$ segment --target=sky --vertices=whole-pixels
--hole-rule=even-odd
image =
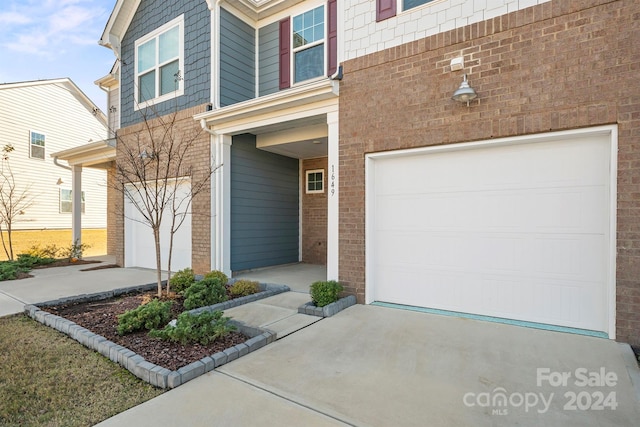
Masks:
[[[97,44],[117,0],[0,0],[0,83],[7,83],[68,77],[104,112],[106,112],[106,93],[97,86],[94,81],[108,74],[115,60],[114,52]]]

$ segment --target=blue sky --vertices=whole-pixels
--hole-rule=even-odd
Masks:
[[[94,81],[108,74],[115,59],[114,52],[97,44],[116,0],[0,0],[0,83],[68,77],[105,112],[106,94],[95,85]]]

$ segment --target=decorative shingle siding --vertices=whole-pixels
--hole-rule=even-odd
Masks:
[[[279,31],[278,22],[275,22],[259,29],[259,96],[262,96],[277,92],[279,89],[279,60],[278,56],[279,38]]]
[[[221,7],[220,24],[220,105],[223,107],[247,100],[255,97],[255,31],[252,27]]]
[[[536,6],[411,42],[345,62],[345,75],[340,88],[340,201],[339,225],[340,239],[340,278],[350,292],[364,302],[365,273],[365,153],[455,143],[612,124],[618,124],[618,175],[616,311],[617,340],[640,345],[640,136],[640,99],[637,94],[640,65],[640,4],[635,0],[553,0]],[[479,95],[470,107],[451,100],[451,95],[461,82],[461,72],[449,72],[450,59],[463,55],[470,82]]]
[[[346,60],[380,51],[436,34],[459,28],[549,1],[550,0],[448,0],[434,1],[403,12],[399,11],[403,1],[397,0],[398,14],[389,18],[376,23],[376,5],[380,1],[362,0],[345,0],[342,6],[344,10],[344,56]],[[385,1],[381,3],[388,5],[392,2]],[[565,0],[570,4],[572,0]]]
[[[135,75],[135,41],[184,13],[184,63],[181,67],[182,75],[184,82],[184,94],[174,99],[157,104],[152,107],[155,115],[161,115],[210,102],[211,58],[211,14],[205,1],[198,1],[180,0],[169,2],[158,0],[142,0],[125,36],[122,41],[121,92],[121,126],[125,127],[142,121],[142,117],[139,111],[134,111]]]

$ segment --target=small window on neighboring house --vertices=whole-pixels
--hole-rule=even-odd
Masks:
[[[31,131],[30,134],[30,158],[45,159],[45,135]]]
[[[292,17],[292,37],[293,59],[293,68],[294,82],[299,82],[319,77],[325,75],[325,9],[323,5],[316,8],[296,16]]]
[[[324,169],[319,169],[317,170],[310,170],[306,171],[306,193],[324,193]]]
[[[183,17],[180,16],[135,42],[135,94],[136,108],[164,101],[183,94],[184,90],[183,77],[184,60],[183,55]]]
[[[64,189],[60,189],[60,213],[72,213],[72,190]],[[81,212],[85,214],[85,194],[83,190],[81,193]]]

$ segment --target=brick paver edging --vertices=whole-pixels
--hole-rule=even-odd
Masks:
[[[354,295],[349,295],[349,296],[342,298],[335,302],[327,305],[323,307],[318,307],[311,301],[304,304],[298,308],[298,313],[303,314],[321,317],[330,317],[347,308],[351,306],[356,304],[356,299]]]
[[[32,305],[26,305],[24,309],[25,313],[40,323],[53,328],[69,336],[87,347],[96,351],[128,370],[140,379],[160,388],[174,388],[203,374],[260,348],[276,340],[276,334],[270,331],[245,325],[232,319],[230,323],[236,326],[240,332],[250,337],[247,341],[196,361],[175,371],[170,370],[146,361],[143,357],[130,350],[86,329],[75,323],[62,317],[44,311],[39,308],[44,307],[71,303],[93,301],[109,298],[133,291],[140,290],[149,290],[155,288],[156,284],[135,287],[60,299]],[[288,286],[261,284],[263,291],[246,297],[239,298],[223,303],[191,310],[192,313],[207,311],[221,310],[233,307],[288,291]],[[232,302],[236,303],[231,305],[224,305]]]

